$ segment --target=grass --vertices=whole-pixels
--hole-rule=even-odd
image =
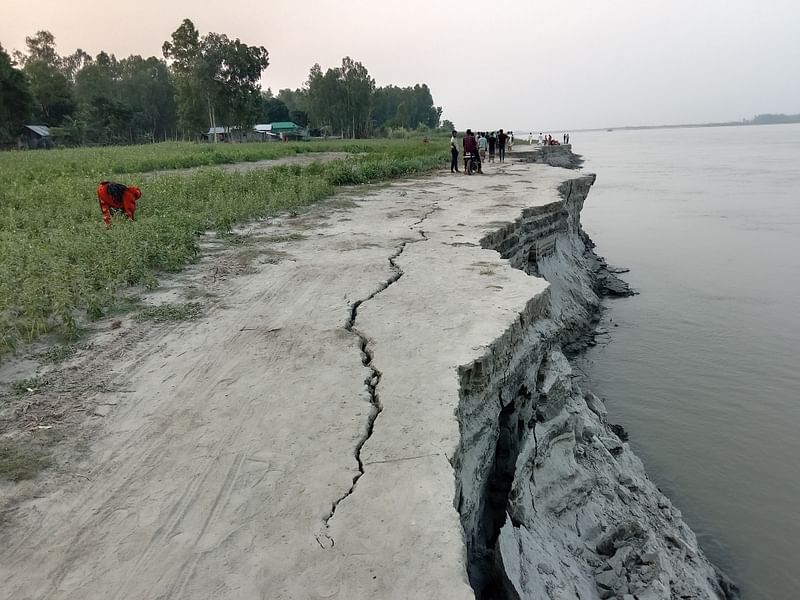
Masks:
[[[76,352],[78,348],[75,344],[55,344],[51,346],[36,356],[46,362],[53,363],[59,363],[73,356]]]
[[[178,271],[198,256],[200,235],[209,230],[228,234],[237,223],[301,208],[332,195],[337,187],[372,183],[438,168],[447,163],[446,142],[422,144],[418,141],[371,141],[294,144],[160,144],[145,146],[0,153],[0,353],[50,332],[64,335],[68,342],[77,336],[82,320],[99,318],[112,312],[129,286],[155,287],[160,273]],[[271,158],[306,151],[344,151],[356,154],[352,158],[307,166],[281,166],[238,174],[210,168],[188,175],[144,176],[147,171]],[[110,230],[103,227],[95,193],[98,181],[129,172],[124,183],[141,187],[143,194],[135,223],[116,218]]]
[[[290,232],[292,233],[261,237],[260,239],[268,243],[278,243],[303,240],[307,237],[301,233],[295,232]]]
[[[39,390],[47,385],[47,380],[41,377],[33,377],[35,378],[25,379],[14,381],[11,385],[11,390],[14,395],[23,395],[30,392]]]
[[[42,152],[21,151],[0,153],[0,183],[2,187],[19,180],[41,183],[63,178],[86,176],[96,180],[107,179],[114,175],[143,173],[155,171],[258,161],[314,152],[334,152],[367,153],[386,146],[386,142],[375,140],[337,140],[326,142],[213,144],[200,144],[185,142],[170,142],[146,145],[93,148],[68,148]]]
[[[179,304],[174,304],[166,303],[156,306],[147,307],[137,313],[136,319],[142,321],[153,321],[157,322],[193,320],[201,317],[203,313],[202,303],[194,302]]]

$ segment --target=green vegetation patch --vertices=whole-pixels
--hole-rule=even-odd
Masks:
[[[55,344],[50,346],[44,351],[38,354],[37,357],[49,363],[59,363],[71,357],[76,353],[78,348],[75,344]]]
[[[306,236],[300,233],[296,232],[292,232],[287,234],[280,234],[258,238],[264,241],[270,243],[277,243],[302,240],[306,238]]]
[[[118,172],[142,171],[164,165],[183,166],[199,157],[217,161],[221,151],[225,160],[236,160],[269,152],[288,152],[292,145],[240,144],[220,149],[198,145],[169,144],[130,148],[84,149],[0,154],[0,352],[53,331],[74,340],[82,318],[99,318],[110,313],[128,286],[156,287],[158,273],[178,271],[198,257],[200,235],[207,231],[230,232],[237,223],[299,209],[332,195],[337,186],[368,183],[431,170],[446,164],[446,142],[425,144],[416,141],[363,141],[317,145],[323,149],[360,150],[360,155],[323,164],[283,166],[240,173],[224,172],[220,169],[201,170],[190,175],[130,176],[123,183],[140,186],[143,193],[134,222],[115,217],[111,229],[104,228],[95,192],[98,182]],[[154,153],[148,163],[145,153]]]
[[[184,321],[198,319],[203,315],[203,305],[197,302],[190,302],[181,304],[173,304],[167,303],[142,309],[136,316],[136,320],[145,321],[165,322],[168,321]]]
[[[11,385],[11,389],[12,393],[18,396],[39,391],[47,386],[48,382],[45,378],[37,376],[32,378],[14,381]]]

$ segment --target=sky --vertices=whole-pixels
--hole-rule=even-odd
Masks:
[[[67,55],[79,47],[93,55],[104,49],[120,58],[132,54],[161,56],[161,47],[184,18],[190,18],[203,35],[211,30],[269,50],[270,63],[262,83],[273,90],[301,87],[315,62],[325,68],[337,66],[345,55],[363,63],[379,85],[427,83],[444,116],[460,128],[558,131],[584,128],[733,121],[764,113],[800,113],[800,33],[800,2],[793,0],[407,0],[227,0],[213,3],[200,0],[0,0],[0,42],[7,50],[24,48],[26,36],[44,28],[54,33],[59,53]]]

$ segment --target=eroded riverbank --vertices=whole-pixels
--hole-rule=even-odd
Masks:
[[[85,399],[106,406],[81,462],[26,488],[5,486],[3,493],[15,506],[2,530],[1,569],[4,597],[83,598],[488,598],[725,597],[725,585],[704,556],[679,513],[647,479],[641,464],[607,424],[601,401],[575,384],[562,349],[590,329],[598,309],[597,263],[580,229],[579,213],[594,178],[539,164],[486,165],[486,176],[435,176],[337,196],[340,209],[321,206],[306,214],[260,223],[250,233],[272,241],[267,259],[209,284],[213,259],[186,275],[193,285],[203,284],[219,298],[198,323],[162,327],[155,336],[135,335],[137,324],[125,321],[119,329],[134,339],[118,357],[103,364],[106,389]]]

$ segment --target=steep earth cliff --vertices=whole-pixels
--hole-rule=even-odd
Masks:
[[[515,268],[546,279],[550,285],[544,293],[531,300],[515,325],[498,338],[484,357],[460,369],[461,397],[458,413],[462,439],[454,461],[458,482],[456,502],[464,526],[469,558],[469,576],[478,598],[544,599],[573,598],[669,599],[674,598],[735,598],[737,589],[707,561],[681,514],[648,478],[640,460],[631,451],[621,428],[609,424],[602,400],[577,383],[563,349],[575,347],[594,326],[603,293],[628,294],[627,287],[610,273],[580,226],[580,212],[595,177],[590,175],[564,182],[560,189],[561,201],[524,211],[518,220],[482,238],[481,246],[497,250]],[[545,149],[558,165],[578,163],[567,147]]]

